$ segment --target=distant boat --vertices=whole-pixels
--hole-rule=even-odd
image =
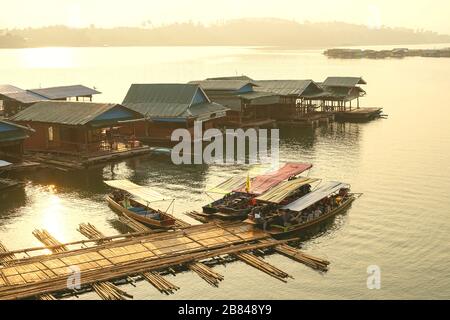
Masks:
[[[175,227],[176,219],[171,215],[167,213],[149,206],[151,203],[165,201],[169,201],[170,203],[168,209],[173,205],[174,199],[168,198],[153,190],[147,187],[143,187],[135,184],[127,180],[111,180],[103,182],[116,190],[106,196],[106,199],[112,209],[117,212],[153,228],[169,229]]]

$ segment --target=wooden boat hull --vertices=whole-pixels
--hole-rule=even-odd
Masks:
[[[272,227],[265,231],[270,234],[275,238],[280,238],[294,234],[298,232],[314,226],[332,217],[333,217],[349,208],[351,204],[357,197],[352,196],[347,200],[340,206],[314,220],[297,225],[286,227],[285,230],[278,228]]]
[[[169,229],[174,227],[175,223],[175,219],[166,214],[162,213],[160,214],[165,218],[161,220],[152,219],[138,214],[123,207],[123,206],[116,202],[108,195],[106,199],[111,208],[115,211],[137,221],[146,225],[152,228],[156,228]]]

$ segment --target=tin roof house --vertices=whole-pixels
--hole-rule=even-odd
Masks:
[[[213,127],[217,120],[225,116],[228,109],[222,105],[211,101],[203,89],[197,84],[132,84],[127,93],[122,104],[131,109],[144,115],[147,120],[138,127],[136,135],[139,139],[148,143],[154,143],[163,145],[172,144],[171,139],[172,132],[176,129],[181,128],[188,129],[193,135],[194,121],[202,121],[203,130]]]

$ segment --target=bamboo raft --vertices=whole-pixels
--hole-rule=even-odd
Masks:
[[[140,275],[145,279],[151,284],[159,291],[166,294],[172,294],[180,288],[171,283],[155,272],[145,272]],[[104,240],[105,235],[98,230],[95,226],[89,223],[83,223],[79,225],[78,231],[82,234],[89,239],[97,239],[99,245],[105,242],[112,241],[110,239]],[[129,223],[136,223],[136,225],[141,225],[133,219],[126,217],[129,219]],[[103,295],[97,291],[99,291],[94,284],[94,290],[101,296]],[[142,225],[144,229],[152,230]],[[114,292],[112,295],[115,296]]]
[[[38,297],[47,300],[54,299],[54,295],[78,294],[82,292],[67,288],[67,280],[72,274],[70,267],[76,266],[81,272],[80,277],[81,284],[85,291],[94,290],[102,299],[124,299],[132,297],[115,285],[121,283],[130,283],[131,279],[146,280],[162,293],[167,294],[174,293],[179,288],[162,277],[161,272],[191,270],[196,273],[209,284],[216,286],[225,278],[208,266],[215,261],[222,263],[229,261],[222,257],[235,257],[260,270],[283,281],[290,276],[252,254],[254,253],[266,253],[276,250],[293,259],[319,270],[324,270],[322,260],[301,253],[297,250],[286,245],[287,240],[281,241],[273,239],[270,235],[247,224],[236,222],[231,223],[214,223],[192,226],[175,231],[159,233],[149,232],[139,232],[106,237],[91,224],[81,224],[78,230],[89,239],[65,243],[61,243],[44,230],[34,232],[35,236],[43,242],[46,246],[9,251],[4,246],[0,246],[0,262],[4,262],[0,269],[0,299],[17,299]],[[48,250],[54,253],[49,255]]]
[[[134,298],[113,284],[109,282],[97,282],[92,285],[92,287],[97,294],[104,300],[124,300],[127,298]],[[67,247],[62,244],[47,231],[45,230],[36,230],[32,233],[37,239],[45,245],[51,247],[51,252],[56,253],[66,252],[68,251]],[[85,228],[91,232],[95,239],[99,239],[99,242],[102,242],[101,237],[104,236],[91,225],[89,224],[80,226],[80,229],[85,230]],[[48,294],[40,295],[40,300],[54,300],[53,296]]]

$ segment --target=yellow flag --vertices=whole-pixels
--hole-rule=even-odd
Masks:
[[[249,178],[249,173],[248,172],[246,183],[246,185],[245,189],[248,194],[250,191],[251,185],[250,176]]]

